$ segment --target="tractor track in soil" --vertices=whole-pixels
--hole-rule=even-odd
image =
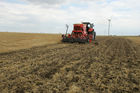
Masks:
[[[134,92],[139,93],[140,91],[140,66],[139,62],[140,62],[139,56],[137,56],[136,45],[130,40],[119,37],[109,37],[107,38],[97,39],[99,45],[87,44],[57,44],[38,47],[31,48],[12,52],[0,54],[0,89],[2,93],[9,92],[18,92],[16,93],[32,92],[39,93],[37,92],[58,93],[97,93],[102,93],[100,92],[109,93],[107,92],[120,93],[128,92],[130,93]]]

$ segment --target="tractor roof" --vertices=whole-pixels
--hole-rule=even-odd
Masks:
[[[82,24],[92,24],[89,22],[82,22]]]

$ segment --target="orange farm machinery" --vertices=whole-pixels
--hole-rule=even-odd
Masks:
[[[72,43],[76,42],[83,43],[89,42],[89,43],[93,41],[94,39],[95,41],[96,36],[96,32],[95,32],[93,27],[95,26],[89,22],[83,22],[80,24],[74,24],[74,26],[73,30],[71,34],[67,34],[68,28],[68,24],[67,27],[66,34],[63,34],[62,37],[62,42],[68,42]]]

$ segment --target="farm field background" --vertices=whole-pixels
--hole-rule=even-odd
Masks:
[[[60,43],[61,37],[61,35],[57,34],[43,34],[27,33],[12,33],[4,32],[0,32],[0,53],[5,52],[13,51],[21,49],[30,48],[36,46],[38,46],[50,44]]]
[[[124,92],[133,93],[139,93],[140,91],[140,37],[119,37],[115,36],[113,37],[97,36],[98,45],[92,44],[84,44],[72,43],[74,44],[62,43],[60,42],[61,38],[61,35],[54,35],[32,34],[5,33],[0,33],[1,37],[0,38],[0,45],[5,51],[1,50],[0,57],[0,91],[3,93],[11,92],[18,93],[31,92],[40,93],[40,92],[55,93],[107,93],[111,92],[116,93],[126,93]]]

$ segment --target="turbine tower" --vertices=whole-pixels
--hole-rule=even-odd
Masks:
[[[110,34],[110,29],[111,19],[108,19],[108,37]]]

